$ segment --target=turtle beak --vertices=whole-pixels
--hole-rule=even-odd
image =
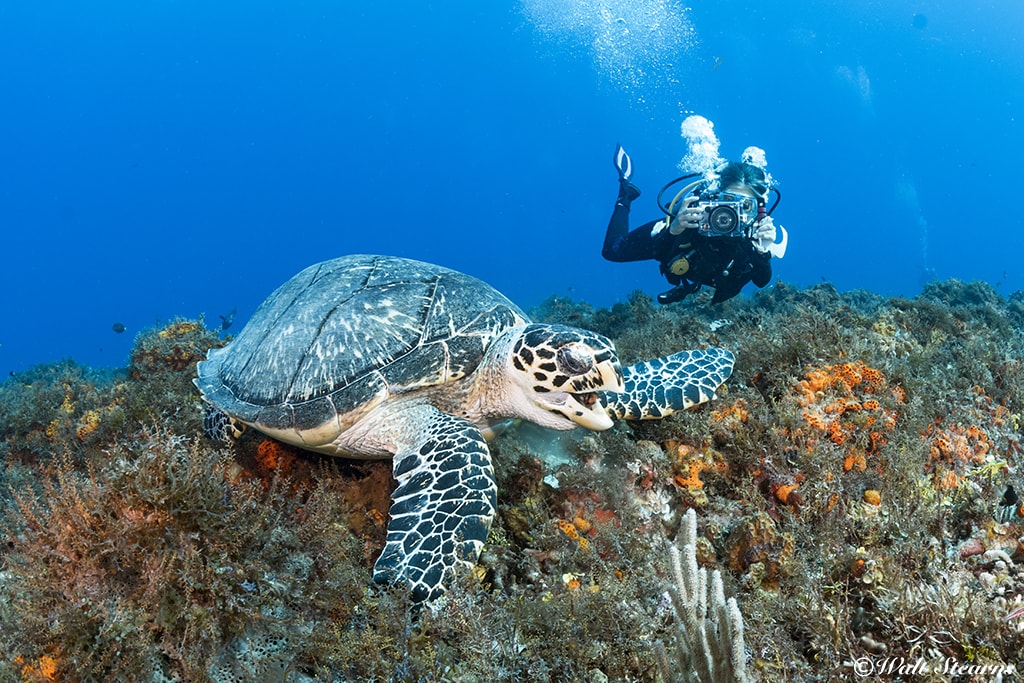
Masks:
[[[565,326],[539,323],[527,325],[520,333],[511,352],[509,374],[522,390],[522,400],[512,412],[545,427],[561,430],[583,427],[593,430],[606,430],[614,423],[601,398],[602,392],[619,393],[625,391],[622,370],[612,342],[597,333]],[[516,397],[510,396],[510,403],[516,403]]]
[[[609,354],[606,358],[598,359],[588,372],[573,378],[567,391],[553,392],[542,397],[541,401],[549,411],[565,417],[571,423],[560,428],[569,429],[577,426],[592,430],[601,431],[608,429],[613,425],[613,420],[600,399],[599,392],[609,392],[620,393],[624,391],[623,377],[620,365],[615,357]]]

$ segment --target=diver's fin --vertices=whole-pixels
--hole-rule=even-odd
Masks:
[[[617,143],[614,158],[615,166],[618,172],[620,181],[629,181],[633,171],[631,159],[624,149],[621,144]]]

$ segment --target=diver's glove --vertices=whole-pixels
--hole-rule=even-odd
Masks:
[[[751,237],[754,249],[760,253],[768,253],[775,242],[777,234],[777,230],[775,225],[771,216],[765,216],[756,225]]]
[[[777,230],[771,217],[766,215],[757,225],[751,237],[754,249],[760,253],[767,253],[773,257],[781,259],[785,255],[788,244],[788,232],[780,225]],[[776,242],[777,232],[781,232],[781,241]]]
[[[672,235],[678,235],[688,229],[697,229],[704,214],[704,210],[693,205],[699,201],[699,196],[692,195],[685,198],[682,202],[682,207],[671,224],[669,230]]]

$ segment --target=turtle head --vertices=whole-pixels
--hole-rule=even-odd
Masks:
[[[613,422],[599,396],[599,392],[620,392],[624,390],[622,370],[614,347],[607,337],[582,329],[560,325],[530,324],[522,329],[513,345],[509,361],[514,384],[520,391],[526,405],[515,396],[514,401],[520,404],[519,416],[548,428],[567,430],[580,426],[594,430],[610,429]]]

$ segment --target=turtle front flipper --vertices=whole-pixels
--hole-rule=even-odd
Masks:
[[[731,375],[735,359],[732,353],[720,348],[711,348],[703,350],[682,351],[664,358],[643,362],[623,368],[625,390],[621,393],[604,392],[600,395],[608,413],[614,419],[640,420],[645,419],[660,419],[680,410],[709,401],[715,396],[715,392]]]
[[[488,448],[479,430],[470,422],[442,412],[427,404],[407,410],[389,429],[400,448],[394,457],[393,471],[399,486],[393,491],[385,548],[375,564],[373,579],[379,583],[406,582],[415,602],[437,599],[445,590],[444,585],[461,566],[472,567],[480,553],[496,510],[496,484]]]

